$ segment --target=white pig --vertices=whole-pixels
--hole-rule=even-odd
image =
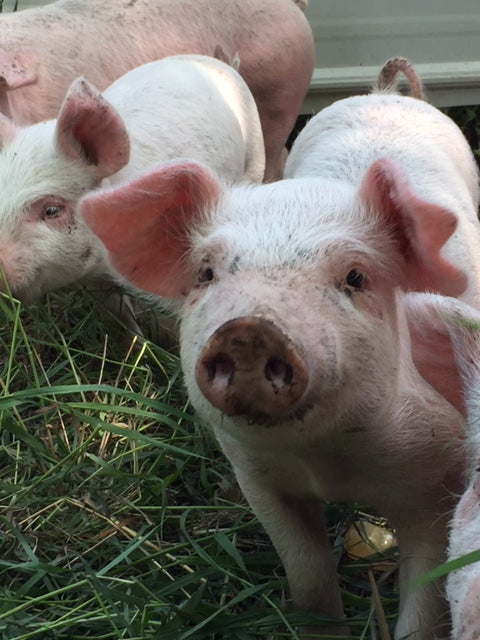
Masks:
[[[292,0],[131,0],[59,0],[43,7],[0,15],[0,110],[19,124],[28,124],[55,117],[70,83],[81,74],[102,91],[121,75],[141,64],[175,54],[194,53],[213,56],[219,48],[230,62],[238,52],[240,58],[240,72],[249,86],[257,103],[264,133],[268,160],[266,179],[278,178],[283,168],[284,145],[293,127],[311,78],[314,61],[313,37],[308,21]]]
[[[411,225],[422,225],[426,216],[437,217],[437,206],[454,213],[456,228],[448,240],[443,255],[448,258],[468,276],[468,284],[464,279],[450,291],[434,272],[426,254],[422,258],[422,270],[430,271],[429,275],[415,273],[415,278],[422,277],[423,281],[410,282],[410,286],[419,290],[429,289],[460,297],[476,306],[480,306],[480,237],[477,213],[479,198],[478,171],[471,151],[466,140],[455,123],[433,106],[419,99],[394,94],[374,93],[341,100],[323,110],[309,121],[291,150],[285,169],[285,177],[321,176],[341,184],[360,185],[368,167],[375,163],[378,179],[384,183],[386,189],[394,189],[396,193],[392,203],[393,215],[397,206],[415,210],[418,198],[429,204],[421,219],[412,220]],[[428,252],[428,245],[419,250]],[[439,223],[439,233],[444,233]]]
[[[417,336],[415,341],[422,348],[413,355],[423,377],[460,409],[466,413],[467,419],[466,474],[467,486],[456,507],[450,528],[450,539],[448,559],[452,561],[473,552],[480,554],[480,324],[480,312],[456,299],[432,294],[409,294],[408,299],[408,315],[411,331]],[[478,560],[460,569],[449,573],[446,584],[452,617],[452,640],[478,640],[480,636],[480,561]]]
[[[25,127],[16,127],[4,117],[0,119],[0,137],[3,142],[0,154],[0,264],[13,294],[22,301],[31,302],[45,292],[81,281],[93,287],[111,285],[113,275],[105,259],[105,248],[77,213],[77,199],[101,183],[116,184],[131,178],[154,162],[163,162],[180,156],[205,161],[229,181],[262,181],[265,155],[257,109],[248,87],[236,71],[219,60],[204,56],[186,55],[169,57],[137,68],[118,80],[102,94],[83,79],[76,80],[69,90],[56,120],[51,120]]]
[[[404,272],[418,268],[418,236],[410,239],[403,225],[396,230],[377,200],[373,176],[367,177],[361,191],[338,189],[320,179],[285,180],[262,188],[239,188],[226,192],[201,168],[186,164],[159,169],[124,187],[85,198],[82,205],[88,222],[109,248],[113,265],[130,281],[148,291],[178,300],[181,318],[181,357],[190,398],[200,415],[211,424],[247,498],[272,539],[285,566],[294,601],[300,607],[341,618],[341,602],[322,518],[322,499],[357,500],[370,504],[388,516],[400,537],[401,611],[396,637],[430,638],[433,628],[439,632],[444,611],[435,586],[409,593],[409,581],[444,560],[446,528],[453,493],[460,488],[463,424],[460,414],[421,378],[411,360],[409,338],[398,286],[409,286]],[[445,283],[457,285],[460,274],[439,256],[440,243],[435,243],[429,256]],[[334,634],[334,628],[321,627],[314,631]],[[172,191],[165,205],[161,206],[167,188]],[[181,199],[183,208],[172,208],[171,203]],[[132,219],[137,220],[133,233],[127,229]],[[175,229],[175,235],[164,232],[165,226]]]
[[[342,101],[316,116],[296,140],[288,166],[290,178],[268,185],[226,187],[206,168],[194,163],[177,163],[148,172],[128,184],[85,197],[80,206],[88,223],[106,245],[112,265],[126,280],[149,292],[175,300],[179,306],[181,356],[189,398],[201,417],[212,425],[220,445],[231,462],[245,496],[269,534],[285,567],[295,605],[341,619],[342,605],[322,514],[322,500],[355,500],[374,506],[396,527],[400,548],[400,610],[395,639],[429,640],[448,636],[447,604],[437,583],[414,589],[410,583],[445,559],[447,531],[455,493],[462,488],[464,421],[460,411],[421,376],[412,355],[418,352],[417,334],[408,329],[404,292],[429,290],[476,300],[479,290],[477,272],[480,232],[475,213],[478,201],[477,173],[473,156],[459,129],[436,109],[416,99],[381,93]],[[304,633],[346,633],[346,628],[320,624]]]

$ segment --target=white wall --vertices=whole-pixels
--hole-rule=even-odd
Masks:
[[[43,4],[47,4],[47,0],[44,1],[40,0],[18,0],[18,10],[28,8],[36,6]],[[15,0],[3,0],[2,10],[5,12],[9,12],[14,10],[15,4]]]
[[[367,90],[374,82],[381,66],[388,58],[397,55],[406,56],[414,63],[424,82],[429,100],[440,106],[480,104],[480,0],[385,0],[310,0],[307,15],[314,31],[316,44],[316,67],[311,88],[304,109],[315,110],[337,98]]]

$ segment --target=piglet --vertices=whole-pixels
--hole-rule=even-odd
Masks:
[[[310,120],[297,139],[289,155],[285,169],[285,177],[320,176],[337,184],[359,186],[370,166],[371,179],[385,185],[392,195],[392,206],[418,212],[425,202],[429,205],[422,215],[439,216],[438,233],[445,234],[437,207],[450,212],[456,230],[449,235],[441,255],[460,268],[464,276],[451,288],[439,273],[435,274],[426,254],[422,259],[420,272],[416,271],[408,283],[409,289],[437,291],[462,298],[475,306],[480,305],[480,236],[477,212],[479,201],[478,170],[468,143],[455,123],[436,108],[421,99],[386,92],[382,78],[389,75],[388,68],[393,63],[389,60],[380,72],[377,84],[383,90],[341,100],[324,109]],[[420,86],[422,81],[414,79],[412,67],[408,77],[411,85]],[[419,215],[410,222],[411,226],[423,224]],[[424,248],[419,247],[420,254],[429,249],[426,244]],[[425,237],[423,242],[432,242]]]
[[[244,494],[270,536],[284,564],[295,605],[341,620],[342,605],[322,512],[323,500],[354,500],[375,507],[397,529],[400,549],[400,607],[395,639],[428,640],[448,637],[448,606],[437,583],[413,589],[414,580],[445,560],[449,521],[457,493],[463,491],[464,423],[461,405],[430,383],[421,357],[423,334],[410,328],[422,308],[409,312],[407,292],[430,290],[476,302],[479,294],[478,272],[480,240],[477,173],[474,158],[459,128],[447,117],[423,101],[382,91],[338,102],[315,116],[297,138],[287,165],[289,178],[269,185],[228,186],[204,165],[179,161],[147,172],[130,183],[84,197],[80,207],[88,224],[105,244],[113,268],[135,286],[178,303],[181,355],[188,395],[200,416],[211,425],[222,448],[232,464]],[[321,622],[303,635],[347,633],[346,627]]]
[[[84,75],[102,91],[125,72],[144,63],[175,54],[195,53],[212,56],[219,48],[229,62],[237,53],[240,58],[240,72],[249,86],[257,103],[265,137],[268,162],[266,177],[272,179],[279,177],[283,168],[285,142],[293,127],[311,78],[314,62],[314,49],[312,31],[302,11],[290,0],[212,0],[58,0],[43,6],[0,16],[0,111],[22,126],[56,116],[68,86],[77,76]]]
[[[173,158],[186,157],[206,162],[228,181],[262,181],[265,157],[261,127],[256,106],[247,85],[236,71],[219,60],[204,56],[187,55],[170,57],[138,67],[118,80],[102,94],[83,78],[77,79],[70,88],[56,119],[25,127],[17,127],[5,117],[0,117],[0,137],[3,141],[0,156],[0,262],[8,285],[14,295],[22,301],[31,302],[47,291],[82,282],[93,288],[110,286],[116,278],[106,260],[105,248],[77,213],[77,202],[81,196],[100,185],[116,184],[132,178],[141,170],[157,162],[165,162]]]
[[[432,294],[410,294],[407,298],[407,317],[412,332],[422,339],[418,343],[421,348],[414,353],[414,358],[424,378],[467,415],[466,474],[466,488],[457,504],[451,524],[448,559],[453,560],[480,549],[480,312],[459,300]],[[478,640],[480,636],[480,560],[448,573],[446,588],[452,616],[452,640]]]
[[[176,162],[112,190],[88,196],[80,203],[87,221],[107,246],[113,266],[138,288],[176,300],[181,319],[180,336],[182,366],[190,399],[200,416],[212,426],[222,448],[232,464],[244,494],[273,541],[285,567],[295,605],[336,618],[342,618],[341,599],[322,514],[322,500],[355,500],[371,505],[389,518],[399,537],[401,605],[395,638],[431,639],[433,633],[446,638],[445,605],[436,585],[410,591],[411,581],[443,561],[447,542],[447,525],[455,494],[461,489],[463,421],[460,413],[420,376],[413,360],[401,289],[426,278],[425,263],[446,288],[456,290],[466,287],[466,275],[439,254],[456,225],[452,212],[418,199],[413,210],[396,204],[398,193],[389,178],[374,166],[358,189],[319,178],[290,179],[263,186],[225,188],[204,166]],[[303,635],[346,633],[344,626],[320,624]]]
[[[462,490],[464,423],[462,412],[425,380],[414,361],[417,335],[409,330],[405,292],[429,289],[456,296],[475,296],[478,291],[475,263],[480,234],[475,216],[478,194],[474,159],[461,133],[448,118],[420,100],[381,93],[337,104],[316,116],[294,145],[289,178],[272,184],[228,186],[204,165],[179,161],[151,170],[129,183],[86,196],[79,205],[89,226],[104,241],[113,268],[137,287],[177,302],[180,319],[181,359],[189,397],[200,416],[211,425],[250,505],[269,534],[283,562],[295,605],[331,618],[303,631],[303,635],[348,633],[342,618],[342,603],[322,512],[324,499],[359,501],[385,514],[397,531],[400,548],[400,610],[395,639],[429,640],[448,636],[448,607],[437,584],[411,589],[416,578],[445,560],[449,519],[456,493]]]

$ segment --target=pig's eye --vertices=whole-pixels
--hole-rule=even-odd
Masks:
[[[200,271],[198,279],[199,283],[207,283],[213,281],[214,277],[214,273],[212,268],[211,267],[207,267]]]
[[[75,205],[74,201],[69,201],[58,195],[50,194],[42,197],[28,205],[25,212],[26,218],[29,222],[36,223],[41,222],[53,229],[60,231],[71,228],[74,222],[75,214]]]
[[[47,220],[51,220],[59,217],[63,211],[64,207],[57,205],[48,205],[43,208],[41,215],[42,219]]]
[[[350,287],[358,290],[362,289],[365,282],[365,276],[360,272],[353,268],[347,275],[346,280],[346,284]]]

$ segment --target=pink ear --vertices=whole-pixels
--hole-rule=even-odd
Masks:
[[[470,307],[456,299],[435,294],[423,293],[411,293],[404,296],[404,302],[411,339],[413,361],[421,376],[456,408],[460,412],[465,415],[466,407],[464,388],[464,382],[461,377],[458,362],[458,351],[451,336],[451,323],[466,313],[470,316]]]
[[[462,376],[466,399],[467,410],[469,419],[470,435],[480,433],[479,421],[480,417],[480,311],[456,300],[456,309],[448,314],[444,312],[444,318],[448,325],[458,366]]]
[[[2,147],[12,141],[16,134],[17,129],[13,121],[6,116],[0,113],[0,146]]]
[[[394,162],[387,159],[380,159],[372,165],[361,187],[360,196],[368,207],[380,214],[396,238],[406,266],[406,282],[402,283],[404,289],[415,291],[434,291],[453,296],[458,296],[467,288],[467,276],[457,267],[442,256],[441,251],[445,244],[456,228],[457,218],[450,210],[421,199],[413,193],[406,178]]]
[[[103,178],[117,172],[128,163],[130,154],[130,144],[128,135],[122,120],[116,111],[97,89],[90,84],[83,78],[79,78],[71,84],[58,116],[56,131],[58,149],[70,158],[87,164],[96,166],[99,179]]]
[[[88,225],[106,246],[113,267],[129,281],[143,290],[168,298],[178,298],[186,294],[193,283],[193,276],[185,259],[190,246],[190,231],[192,223],[198,220],[203,211],[220,197],[221,188],[216,178],[204,168],[196,163],[182,161],[159,167],[131,182],[114,189],[101,191],[87,195],[80,203],[80,209]]]
[[[0,76],[2,89],[11,90],[16,89],[36,83],[38,81],[38,77],[36,73],[32,71],[28,71],[24,69],[17,59],[2,48],[0,48]]]

